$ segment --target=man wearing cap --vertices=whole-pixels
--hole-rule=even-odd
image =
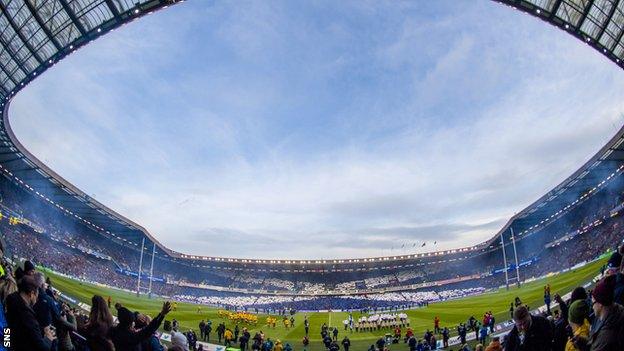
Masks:
[[[611,275],[604,278],[598,283],[592,293],[593,310],[596,318],[591,328],[589,342],[591,351],[609,351],[624,350],[624,307],[614,302],[615,275]]]
[[[553,333],[551,325],[549,321],[543,317],[539,316],[532,316],[526,307],[521,305],[514,310],[513,318],[515,325],[508,335],[505,348],[506,351],[551,351],[552,347]]]

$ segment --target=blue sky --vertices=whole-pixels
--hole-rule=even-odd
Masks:
[[[185,253],[260,258],[315,258],[375,256],[409,252],[471,245],[490,238],[507,219],[567,177],[598,150],[624,122],[624,74],[596,52],[562,32],[535,19],[490,1],[426,1],[422,2],[336,1],[297,2],[291,1],[188,1],[115,30],[57,64],[15,98],[10,110],[14,131],[24,145],[61,175],[103,203],[144,226],[167,246]]]

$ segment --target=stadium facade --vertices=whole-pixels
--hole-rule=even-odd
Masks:
[[[570,222],[569,218],[588,210],[600,194],[617,195],[624,187],[621,175],[624,171],[624,128],[573,174],[549,192],[511,218],[490,240],[474,246],[436,252],[394,256],[346,259],[302,260],[235,258],[190,255],[174,251],[164,246],[143,227],[92,198],[56,173],[30,153],[19,141],[11,129],[8,113],[11,99],[37,77],[68,55],[110,31],[139,18],[178,3],[174,0],[137,1],[131,0],[0,0],[0,105],[2,112],[0,123],[0,170],[5,180],[77,223],[89,228],[101,238],[115,243],[138,254],[142,247],[151,255],[152,249],[159,265],[177,264],[209,270],[268,272],[289,274],[320,273],[326,277],[331,273],[362,274],[382,270],[411,270],[415,267],[444,264],[452,272],[458,263],[469,266],[472,260],[479,260],[480,264],[495,269],[500,263],[501,238],[505,245],[517,244],[521,261],[530,263],[534,258],[531,253],[538,244],[540,248],[556,246],[567,239],[569,228],[559,229],[557,235],[535,235],[554,225],[559,228]],[[624,69],[624,0],[534,0],[528,1],[494,0],[530,14],[569,33]],[[577,232],[588,230],[597,223],[581,223]],[[609,211],[617,213],[621,209],[615,204]],[[447,274],[457,279],[459,274]],[[530,237],[538,240],[523,240]]]

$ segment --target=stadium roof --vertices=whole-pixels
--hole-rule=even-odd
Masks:
[[[0,110],[2,114],[0,121],[0,168],[7,176],[60,210],[116,241],[139,247],[143,238],[157,246],[160,254],[165,253],[174,257],[229,262],[276,263],[303,262],[295,260],[262,260],[207,257],[181,254],[164,247],[141,226],[95,200],[54,172],[22,146],[11,130],[8,113],[11,98],[43,72],[76,50],[112,30],[141,17],[182,1],[172,0],[0,0]],[[567,32],[592,47],[620,67],[624,69],[624,0],[493,0],[530,14]],[[445,251],[454,252],[487,247],[511,227],[521,236],[548,224],[596,192],[610,179],[623,170],[624,152],[624,128],[622,128],[601,150],[569,178],[516,215],[489,241],[474,247]],[[429,253],[357,260],[369,262],[384,261],[433,255]],[[307,261],[311,263],[338,263],[355,261],[342,260]]]

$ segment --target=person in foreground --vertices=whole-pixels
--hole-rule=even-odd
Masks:
[[[573,334],[568,340],[565,347],[565,351],[578,351],[582,349],[579,345],[586,344],[589,337],[590,324],[588,320],[590,308],[587,304],[586,300],[577,300],[572,303],[569,308],[569,316],[568,320]]]
[[[115,350],[141,351],[140,343],[150,338],[157,330],[163,321],[165,316],[171,311],[171,303],[167,301],[163,303],[162,311],[145,327],[139,330],[134,330],[135,314],[126,308],[122,307],[118,309],[118,314],[119,324],[110,330],[110,338],[115,346]]]
[[[602,279],[596,286],[592,293],[593,308],[595,319],[591,327],[589,341],[589,351],[609,351],[624,350],[624,307],[614,302],[615,275],[611,275]]]
[[[18,291],[9,295],[6,300],[7,318],[8,323],[11,327],[11,344],[12,350],[22,351],[45,351],[52,350],[53,342],[56,338],[50,327],[41,328],[37,320],[33,307],[37,301],[39,292],[36,280],[31,276],[23,276],[18,284]]]
[[[505,344],[505,351],[552,351],[553,332],[549,321],[545,317],[531,315],[526,307],[521,305],[515,309],[513,315],[514,327],[507,336]]]

